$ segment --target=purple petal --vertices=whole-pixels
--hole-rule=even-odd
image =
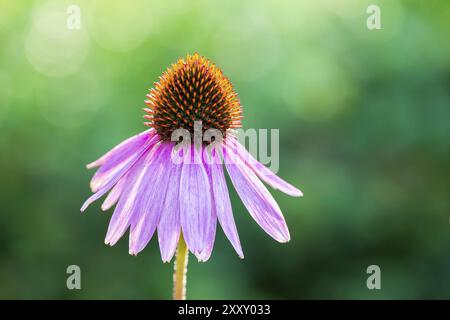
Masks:
[[[170,155],[173,148],[173,143],[163,142],[157,156],[154,161],[150,164],[143,180],[144,181],[138,193],[140,193],[136,199],[135,204],[137,214],[133,216],[131,222],[129,248],[129,253],[135,255],[143,250],[152,237],[158,225],[163,208],[167,189],[171,181],[169,171],[172,165]]]
[[[135,149],[140,147],[146,140],[150,136],[154,133],[154,128],[147,130],[131,137],[125,140],[98,159],[85,166],[89,169],[97,167],[102,165],[110,158],[127,152],[130,148]]]
[[[214,246],[214,242],[216,234],[217,217],[215,200],[213,195],[211,175],[210,166],[207,162],[204,162],[204,166],[206,171],[211,189],[207,192],[211,192],[211,207],[210,218],[209,222],[207,226],[205,241],[205,245],[203,249],[197,257],[200,262],[206,262],[210,257]]]
[[[198,259],[203,259],[202,252],[207,248],[210,226],[214,219],[211,213],[211,198],[209,180],[204,167],[200,158],[199,152],[194,152],[192,147],[191,155],[192,163],[183,163],[180,182],[180,218],[184,238],[190,251],[196,255]]]
[[[291,196],[300,197],[298,196],[303,196],[303,193],[298,189],[277,176],[269,169],[255,159],[235,138],[228,138],[226,143],[229,143],[230,147],[234,148],[233,152],[236,152],[238,155],[259,177],[261,179],[276,190],[279,190]]]
[[[213,207],[224,232],[238,254],[240,258],[244,258],[238,234],[233,215],[227,186],[223,170],[223,166],[221,160],[218,155],[212,152],[212,160],[210,164],[206,164],[207,172],[210,178],[210,182],[212,186],[213,198]]]
[[[156,144],[147,153],[145,157],[141,157],[129,174],[126,186],[115,209],[109,224],[107,234],[105,240],[105,244],[114,245],[119,240],[129,226],[133,217],[139,208],[136,205],[138,201],[137,198],[145,196],[142,192],[142,185],[146,183],[145,176],[151,164],[153,159],[158,152],[161,144]]]
[[[179,201],[180,181],[182,165],[172,164],[170,171],[166,173],[170,176],[170,183],[167,190],[163,208],[159,223],[157,228],[158,232],[158,237],[161,255],[163,262],[169,262],[172,258],[177,247],[181,230],[180,219],[180,206]]]
[[[286,242],[290,240],[289,232],[286,223],[279,207],[267,189],[258,178],[253,171],[249,169],[239,157],[234,157],[234,163],[230,163],[229,161],[225,161],[227,170],[234,186],[242,201],[253,218],[266,232],[276,240],[280,242]],[[233,152],[225,145],[224,151],[226,155]]]
[[[127,173],[125,176],[120,179],[116,185],[115,185],[107,196],[101,207],[102,210],[105,211],[111,208],[118,201],[126,183],[127,177]]]
[[[154,135],[154,131],[147,131],[128,139],[120,144],[94,163],[102,163],[100,168],[96,172],[91,180],[90,185],[92,192],[97,192],[101,188],[108,183],[108,182],[122,167],[126,165],[128,159],[141,149]],[[157,143],[157,139],[152,139],[153,143]]]
[[[205,246],[202,251],[198,254],[195,256],[197,257],[199,262],[206,262],[210,257],[211,256],[214,245],[215,236],[216,234],[217,216],[214,209],[212,209],[211,214],[211,220],[208,226],[206,241]]]
[[[101,197],[113,187],[123,175],[127,173],[130,168],[135,164],[137,160],[153,146],[154,146],[153,142],[160,138],[155,135],[149,140],[134,154],[125,161],[125,163],[120,166],[120,170],[115,171],[115,174],[109,178],[107,182],[94,194],[84,203],[81,209],[82,212],[93,202]]]

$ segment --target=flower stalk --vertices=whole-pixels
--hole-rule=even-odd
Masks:
[[[173,300],[186,300],[186,279],[188,259],[188,251],[187,246],[183,237],[182,233],[181,233],[176,253],[176,257],[174,265],[173,286]]]

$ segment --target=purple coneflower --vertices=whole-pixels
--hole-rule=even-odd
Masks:
[[[82,212],[93,202],[109,192],[101,207],[105,211],[117,204],[108,227],[105,243],[113,246],[129,228],[129,253],[135,255],[142,251],[157,230],[161,255],[163,262],[170,262],[178,246],[176,266],[174,297],[184,298],[184,281],[188,250],[201,261],[208,260],[213,249],[217,220],[239,256],[244,257],[234,220],[223,167],[225,166],[234,187],[250,214],[263,230],[279,242],[286,242],[290,240],[289,232],[284,218],[276,202],[261,181],[291,196],[302,196],[301,191],[281,179],[251,156],[232,133],[232,129],[241,127],[242,110],[239,99],[230,82],[216,66],[203,57],[196,54],[180,59],[163,74],[147,96],[145,114],[149,129],[124,141],[97,160],[89,164],[88,168],[99,167],[90,184],[93,194],[81,207]],[[202,134],[209,129],[216,129],[223,135],[223,139],[215,139],[216,147],[210,152],[205,152],[209,144],[202,141],[197,149],[193,144],[183,151],[191,161],[175,162],[172,157],[176,150],[177,143],[171,139],[175,130],[183,128],[194,137],[194,123],[199,121],[202,125]]]

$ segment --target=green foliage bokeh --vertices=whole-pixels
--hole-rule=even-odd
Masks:
[[[162,264],[156,239],[137,257],[129,256],[127,236],[110,249],[103,242],[111,212],[102,213],[98,202],[81,215],[78,209],[90,193],[88,185],[92,173],[84,165],[126,138],[145,129],[142,119],[145,95],[167,66],[188,53],[198,52],[215,62],[233,82],[244,107],[244,128],[280,129],[280,176],[304,191],[304,198],[293,198],[272,190],[288,222],[292,240],[286,244],[276,243],[253,222],[230,185],[233,208],[246,259],[240,261],[219,227],[213,254],[208,263],[198,263],[191,255],[188,278],[188,297],[197,299],[322,298],[364,299],[369,298],[450,298],[450,138],[450,19],[450,3],[439,1],[375,1],[381,8],[382,30],[368,30],[366,26],[368,0],[318,1],[211,1],[207,0],[131,1],[50,1],[3,1],[0,5],[0,298],[123,299],[163,299],[171,297],[172,264]],[[382,270],[382,290],[371,291],[366,288],[366,268],[375,263]],[[82,290],[66,289],[66,266],[74,264],[81,266]],[[67,6],[78,5],[81,10],[81,29],[66,29]]]

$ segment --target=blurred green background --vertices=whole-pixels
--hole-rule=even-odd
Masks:
[[[212,258],[206,263],[199,263],[191,257],[188,278],[188,297],[197,299],[398,298],[450,298],[450,41],[450,3],[442,1],[373,1],[369,0],[317,1],[198,1],[81,1],[1,1],[0,12],[0,298],[41,298],[86,299],[90,298],[161,299],[171,298],[172,264],[162,264],[156,239],[137,257],[128,256],[127,236],[111,249],[103,243],[111,211],[101,214],[99,201],[81,215],[78,208],[90,194],[88,184],[92,173],[84,166],[127,137],[144,130],[142,118],[145,94],[165,68],[178,58],[196,51],[217,63],[231,79],[244,104],[244,128],[280,128],[280,176],[304,190],[305,198],[292,198],[273,190],[287,220],[292,238],[288,245],[274,242],[255,224],[230,186],[234,212],[246,259],[240,261],[219,228]],[[81,266],[82,289],[70,291],[66,288],[66,266],[74,264]],[[366,268],[373,263],[381,267],[381,290],[366,289]],[[81,30],[66,29],[67,8],[72,3],[81,8]],[[368,4],[380,5],[382,30],[367,30]]]

